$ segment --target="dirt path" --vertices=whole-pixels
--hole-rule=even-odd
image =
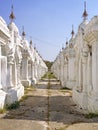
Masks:
[[[57,80],[53,79],[49,81],[48,79],[41,81],[36,86],[34,89],[30,89],[26,95],[24,100],[20,103],[20,107],[17,109],[9,111],[6,116],[2,119],[0,121],[0,128],[2,128],[4,127],[5,129],[0,129],[0,130],[13,130],[14,127],[14,130],[25,130],[24,128],[26,128],[26,130],[67,130],[67,129],[70,130],[70,125],[71,126],[73,126],[73,124],[84,123],[84,122],[87,123],[95,122],[95,124],[98,120],[98,117],[92,119],[88,119],[81,113],[77,111],[77,106],[73,103],[72,98],[72,94],[71,90],[65,90],[61,89],[60,83]],[[8,122],[12,122],[10,128],[6,127],[8,128],[6,129],[5,126],[8,126]],[[71,130],[76,130],[76,126],[75,129],[72,129],[71,127]],[[3,122],[5,122],[5,125],[3,125]]]

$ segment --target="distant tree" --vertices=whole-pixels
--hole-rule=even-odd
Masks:
[[[45,59],[44,63],[45,62],[48,68],[48,71],[52,70],[51,69],[51,65],[52,67],[53,62],[47,61]]]

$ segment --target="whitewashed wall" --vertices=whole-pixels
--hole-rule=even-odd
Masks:
[[[38,82],[39,79],[46,73],[48,69],[42,58],[39,54],[38,51],[30,44],[29,46],[29,42],[26,39],[26,37],[20,36],[19,31],[17,27],[13,21],[10,22],[8,26],[7,25],[5,21],[4,21],[2,17],[0,17],[0,109],[4,107],[5,104],[9,104],[14,102],[20,100],[23,95],[24,95],[24,87],[27,87],[33,85]]]

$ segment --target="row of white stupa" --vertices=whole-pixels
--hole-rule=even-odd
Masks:
[[[73,93],[72,97],[74,101],[79,107],[83,108],[83,110],[87,112],[91,112],[98,113],[98,16],[94,16],[88,23],[87,18],[88,15],[85,8],[83,15],[84,18],[82,23],[79,25],[78,30],[75,36],[74,35],[74,31],[72,28],[72,36],[68,43],[67,41],[66,43],[66,47],[62,49],[59,54],[56,58],[53,65],[51,69],[55,74],[57,77],[61,82],[62,86],[67,87],[72,89]]]
[[[14,16],[13,9],[10,16],[11,21],[7,27],[7,25],[5,21],[4,21],[2,17],[0,17],[0,109],[2,109],[6,104],[10,104],[21,99],[21,98],[24,94],[24,87],[27,87],[33,85],[31,84],[36,84],[39,79],[46,73],[47,69],[47,67],[42,58],[39,54],[37,50],[32,45],[32,41],[30,41],[30,45],[28,42],[25,37],[25,33],[23,29],[22,37],[20,36],[19,31],[17,27],[13,21],[14,20]]]

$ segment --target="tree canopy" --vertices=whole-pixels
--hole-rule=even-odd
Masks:
[[[45,62],[47,66],[49,71],[51,70],[51,67],[53,63],[54,62],[46,61]]]

